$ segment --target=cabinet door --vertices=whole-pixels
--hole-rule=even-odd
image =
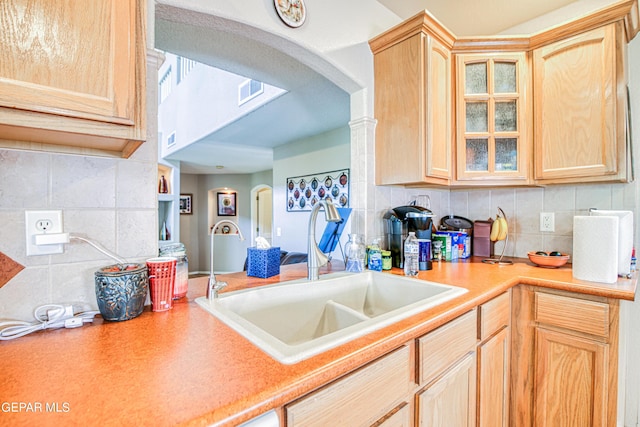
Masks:
[[[424,126],[426,135],[424,159],[425,165],[424,177],[435,177],[447,180],[451,178],[452,134],[452,94],[451,71],[451,53],[445,46],[432,37],[426,37],[425,42],[425,69],[427,73],[426,82],[426,94],[425,98],[426,122]]]
[[[452,111],[451,62],[450,52],[446,47],[428,34],[420,33],[377,52],[374,57],[375,95],[375,115],[378,122],[376,128],[376,183],[380,185],[420,183],[448,184],[451,177]]]
[[[0,82],[0,131],[4,139],[0,142],[2,147],[127,157],[144,141],[146,134],[145,88],[146,76],[146,3],[140,0],[91,0],[90,5],[78,0],[53,1],[41,0],[8,0],[0,2]]]
[[[0,35],[0,106],[132,125],[134,108],[130,94],[134,93],[135,71],[135,30],[136,0],[91,0],[91,7],[86,7],[82,2],[72,1],[57,2],[43,1],[9,0],[2,2],[0,20],[3,30]]]
[[[428,427],[464,427],[475,426],[476,410],[476,359],[475,352],[467,355],[459,362],[417,396],[417,418],[419,426]]]
[[[528,96],[528,69],[525,52],[518,54],[493,54],[489,55],[471,54],[457,56],[457,111],[458,125],[456,181],[468,184],[470,180],[477,184],[484,183],[527,184],[529,171],[528,164],[530,160],[529,145],[528,115],[530,110]]]
[[[478,348],[478,427],[507,427],[509,423],[508,413],[509,393],[509,350],[510,346],[509,339],[509,329],[507,326]]]
[[[593,181],[594,176],[612,180],[618,178],[625,170],[624,154],[625,140],[625,103],[618,91],[624,84],[624,71],[621,62],[622,36],[616,24],[612,24],[535,50],[533,55],[534,73],[534,136],[535,179],[543,183]]]
[[[559,425],[571,427],[600,426],[607,426],[608,379],[608,344],[537,327],[536,335],[535,413],[533,425],[542,427]]]

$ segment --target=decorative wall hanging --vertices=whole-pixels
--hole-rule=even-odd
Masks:
[[[217,193],[217,216],[236,216],[236,192],[230,193]]]
[[[300,27],[305,22],[306,16],[306,7],[303,0],[274,0],[274,6],[281,20],[288,26],[294,28]]]
[[[179,202],[179,206],[180,214],[192,214],[192,194],[180,194]]]
[[[349,188],[350,184],[349,169],[340,170],[309,175],[296,177],[287,178],[287,212],[306,211],[311,211],[315,204],[324,199],[329,199],[338,207],[349,207]]]

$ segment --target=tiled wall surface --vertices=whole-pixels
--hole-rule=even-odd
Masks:
[[[67,243],[63,254],[26,257],[24,210],[59,209],[63,211],[63,231],[78,234],[95,242],[131,261],[143,260],[157,253],[156,224],[157,211],[155,190],[157,173],[155,149],[150,149],[152,142],[148,142],[134,155],[135,159],[121,160],[5,150],[0,150],[0,251],[26,268],[0,289],[0,318],[17,318],[30,320],[33,308],[43,303],[88,302],[95,308],[95,299],[93,274],[100,267],[114,262],[87,244],[79,242]]]
[[[630,210],[634,212],[634,218],[638,218],[636,200],[637,185],[633,183],[627,184],[608,184],[569,186],[551,186],[543,188],[524,188],[464,190],[408,189],[401,187],[377,187],[376,202],[376,210],[378,226],[375,236],[382,237],[384,232],[382,218],[386,209],[407,204],[419,195],[429,195],[431,202],[431,208],[436,216],[436,223],[440,224],[440,218],[450,214],[461,216],[472,220],[484,220],[496,217],[498,206],[504,211],[509,223],[509,239],[504,255],[527,258],[527,252],[541,250],[549,251],[556,250],[571,254],[573,241],[573,217],[577,215],[588,215],[589,208]],[[539,232],[539,218],[540,212],[553,212],[555,216],[555,232]],[[496,253],[501,253],[504,243],[498,242],[495,249]]]
[[[26,257],[25,210],[62,209],[64,231],[88,238],[129,261],[140,262],[157,255],[158,240],[157,231],[157,71],[151,64],[147,69],[147,127],[147,141],[128,159],[102,158],[0,149],[0,252],[26,267],[0,288],[0,319],[14,319],[32,321],[34,307],[49,303],[81,303],[97,310],[94,286],[94,271],[115,262],[86,243],[74,242],[65,245],[64,254]]]

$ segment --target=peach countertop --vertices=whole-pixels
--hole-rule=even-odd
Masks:
[[[196,304],[194,299],[204,294],[207,277],[191,279],[188,297],[177,302],[171,311],[156,313],[147,310],[137,318],[122,322],[105,322],[99,319],[80,328],[43,331],[12,341],[0,341],[0,426],[65,425],[96,425],[105,426],[136,425],[234,425],[274,408],[278,408],[304,394],[384,354],[408,341],[424,334],[518,284],[527,284],[628,300],[634,300],[637,278],[621,279],[612,286],[573,279],[570,268],[548,269],[535,267],[527,259],[516,259],[513,266],[484,265],[478,257],[456,263],[434,263],[434,270],[419,273],[419,278],[465,287],[470,291],[453,300],[293,365],[281,365]],[[230,283],[228,290],[306,277],[306,264],[282,266],[281,275],[268,279],[248,278],[243,272],[219,277]],[[321,275],[332,269],[324,267]]]

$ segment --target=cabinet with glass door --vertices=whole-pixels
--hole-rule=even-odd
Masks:
[[[505,53],[488,54],[459,54],[456,59],[457,71],[457,161],[456,184],[461,185],[497,185],[529,185],[530,139],[530,129],[527,125],[531,110],[529,98],[530,88],[526,53]]]

